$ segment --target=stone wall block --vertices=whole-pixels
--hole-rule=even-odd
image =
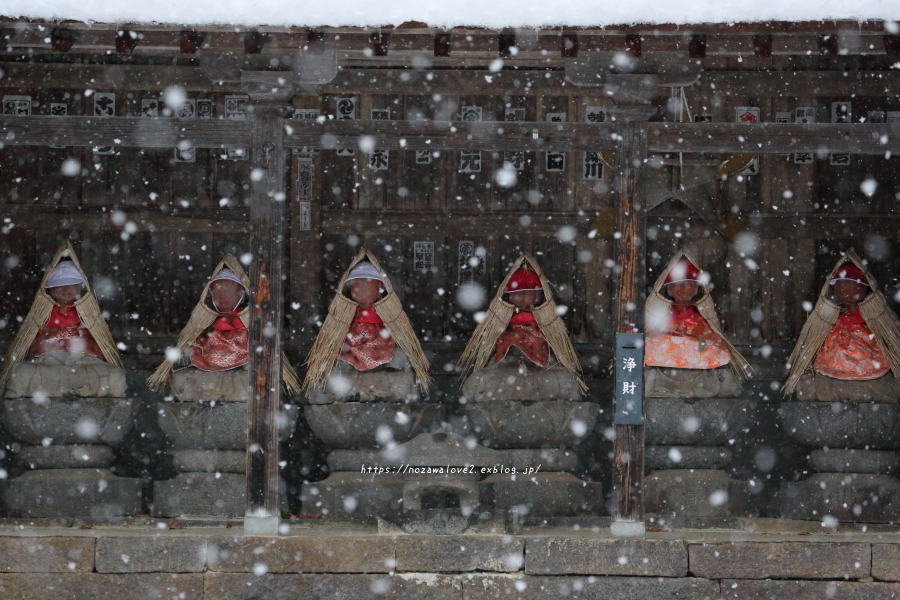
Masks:
[[[376,598],[386,600],[460,600],[462,596],[462,582],[460,577],[431,574],[366,575],[360,574],[265,574],[260,576],[243,573],[207,573],[205,581],[204,598],[219,600],[293,600],[302,599],[357,600]]]
[[[0,572],[13,573],[91,573],[94,569],[95,539],[90,537],[24,537],[2,536],[0,540]],[[0,593],[0,598],[7,597]]]
[[[537,575],[557,575],[570,574],[638,576],[684,577],[688,572],[688,555],[686,542],[678,540],[620,540],[553,538],[528,538],[526,545],[525,573]]]
[[[147,573],[151,572],[170,573],[190,573],[203,572],[206,567],[207,543],[205,539],[197,537],[181,537],[168,536],[164,537],[102,537],[97,539],[96,556],[96,570],[100,573]]]
[[[462,578],[464,600],[494,600],[498,599],[533,600],[543,600],[559,598],[577,598],[581,600],[719,600],[719,586],[717,582],[695,578],[621,577],[557,577],[517,575],[475,575]]]
[[[900,545],[894,544],[872,544],[872,575],[875,579],[885,581],[900,581]]]
[[[754,580],[721,580],[721,600],[766,600],[777,599],[800,600],[894,600],[900,596],[900,584],[892,583],[866,583],[842,581],[808,581],[770,580],[766,581]]]
[[[383,536],[338,536],[317,535],[311,536],[278,538],[260,537],[237,537],[226,536],[209,538],[208,567],[210,571],[231,572],[257,572],[261,570],[271,573],[387,573],[396,569],[395,541],[393,537]]]
[[[74,600],[168,600],[174,598],[181,600],[203,600],[203,574],[131,574],[121,575],[90,573],[62,574],[32,574],[17,573],[13,574],[0,574],[0,598],[7,600]]]
[[[836,542],[824,543],[794,542],[723,542],[719,543],[689,543],[690,570],[693,575],[713,579],[731,578],[742,579],[765,579],[769,578],[798,579],[820,579],[843,578],[855,579],[871,576],[871,546],[866,543]]]
[[[412,572],[465,572],[478,570],[482,571],[513,572],[520,570],[524,564],[525,539],[500,536],[459,536],[402,536],[397,538],[397,571]]]

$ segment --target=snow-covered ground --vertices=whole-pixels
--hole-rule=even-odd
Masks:
[[[900,20],[900,0],[819,0],[811,2],[710,0],[558,0],[554,3],[543,0],[348,0],[325,1],[295,0],[77,0],[3,0],[0,4],[0,14],[8,17],[114,23],[134,22],[151,23],[266,25],[273,26],[368,26],[395,25],[409,21],[423,22],[435,28],[467,25],[495,28],[508,27],[596,26],[641,23],[725,23],[769,21],[864,20]]]

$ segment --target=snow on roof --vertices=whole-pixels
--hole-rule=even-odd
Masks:
[[[823,0],[800,2],[780,0],[558,0],[554,3],[543,0],[354,0],[329,0],[313,2],[308,0],[77,0],[4,0],[0,12],[7,17],[31,19],[68,20],[102,23],[174,23],[190,25],[297,26],[350,26],[373,27],[399,24],[411,21],[423,22],[432,27],[477,26],[492,28],[535,28],[565,25],[570,27],[645,24],[729,23],[772,21],[873,20],[900,21],[900,0]]]

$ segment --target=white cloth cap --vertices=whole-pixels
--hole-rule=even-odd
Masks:
[[[239,277],[229,268],[223,267],[216,276],[211,279],[208,284],[209,285],[218,280],[228,280],[236,282],[246,289],[246,287]]]
[[[84,285],[84,278],[72,261],[66,260],[57,263],[47,280],[44,287],[49,288],[62,286],[79,284]]]
[[[347,285],[351,280],[360,279],[372,279],[383,282],[383,277],[374,266],[369,262],[359,262],[351,271],[346,281]]]

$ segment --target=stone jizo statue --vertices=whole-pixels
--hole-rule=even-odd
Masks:
[[[31,308],[7,353],[0,378],[0,385],[6,385],[6,397],[30,397],[38,392],[54,397],[70,394],[85,397],[120,397],[125,395],[126,387],[122,363],[114,341],[71,244],[66,241],[59,249],[48,267]],[[80,365],[78,369],[66,368],[72,365]]]
[[[430,387],[429,363],[387,275],[371,252],[364,247],[353,260],[341,279],[325,320],[307,359],[309,367],[303,387],[313,404],[330,404],[336,402],[413,402]]]
[[[576,400],[586,391],[578,359],[552,296],[550,285],[535,258],[524,253],[515,262],[499,288],[482,321],[476,328],[459,361],[465,377],[462,394],[473,402],[492,401]]]
[[[708,275],[702,271],[694,257],[685,249],[674,256],[656,282],[646,304],[645,373],[646,395],[652,397],[729,397],[736,394],[751,371],[748,363],[724,336],[710,295]]]
[[[167,353],[167,358],[147,381],[152,390],[163,391],[171,384],[176,399],[193,400],[247,400],[249,380],[246,369],[249,359],[248,347],[249,341],[249,280],[238,260],[229,254],[216,266],[174,348]],[[282,379],[289,393],[299,390],[299,381],[295,372],[284,356],[282,362]],[[198,371],[211,374],[202,375]]]
[[[887,305],[877,283],[852,249],[838,261],[822,288],[816,305],[806,322],[790,359],[790,372],[783,391],[787,395],[796,392],[797,400],[883,402],[897,403],[900,398],[900,383],[896,380],[900,372],[900,319]]]

